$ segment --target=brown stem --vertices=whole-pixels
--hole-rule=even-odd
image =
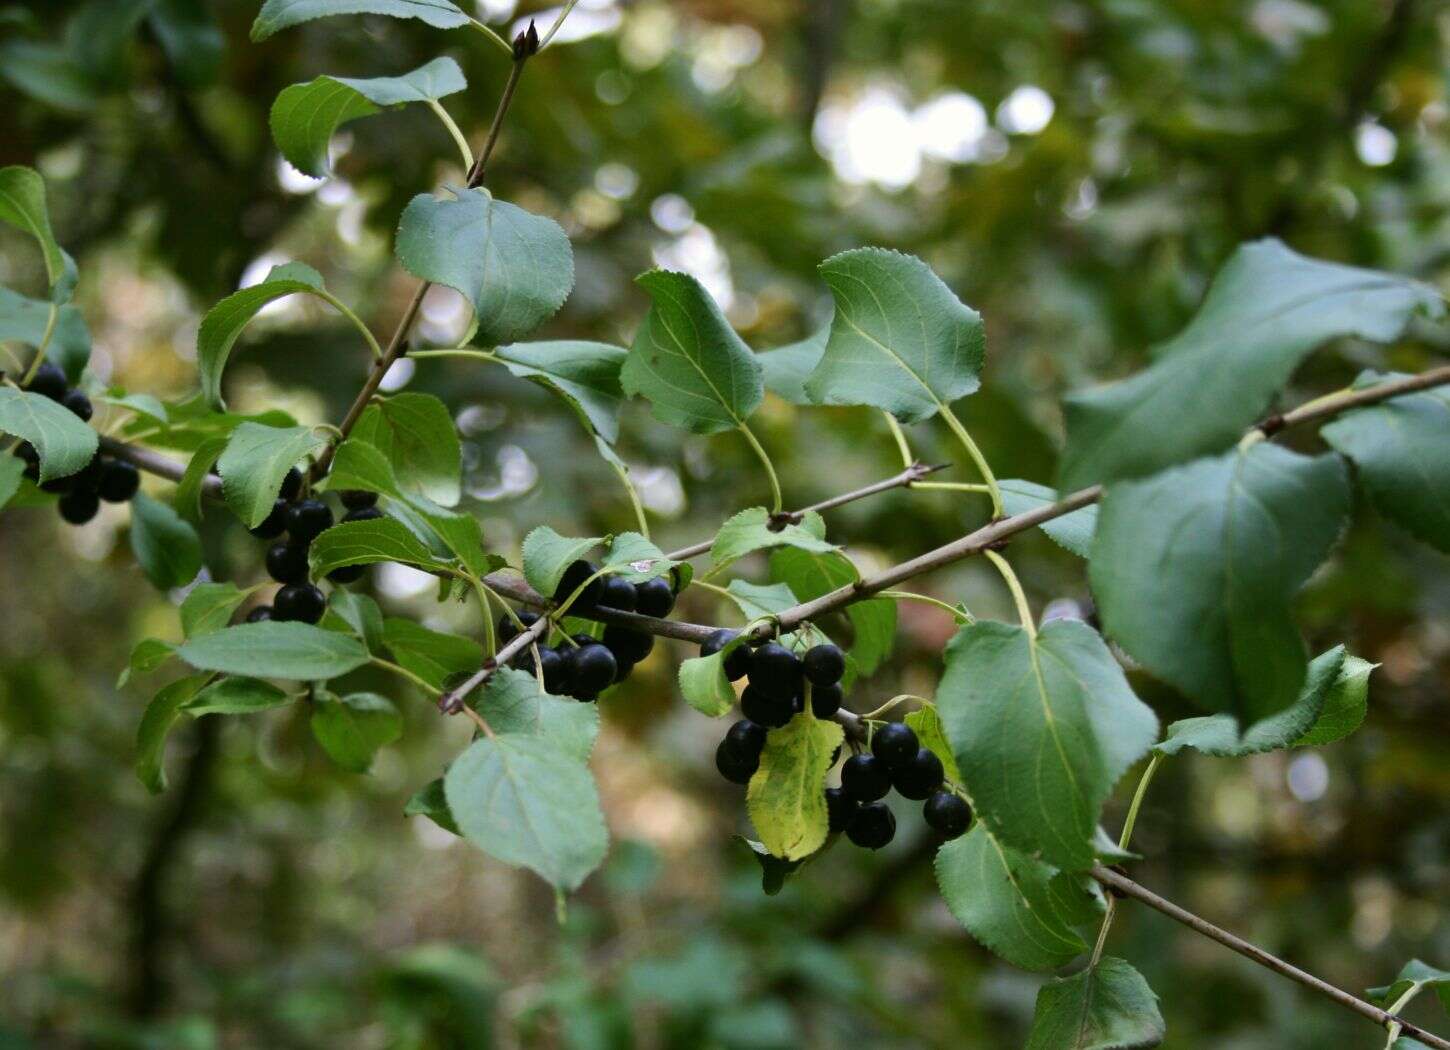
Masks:
[[[1271,437],[1270,431],[1325,418],[1354,408],[1376,403],[1398,396],[1450,383],[1450,366],[1442,366],[1416,375],[1313,401],[1288,412],[1261,423],[1255,428]]]
[[[1268,969],[1313,990],[1382,1027],[1398,1024],[1403,1032],[1438,1050],[1450,1050],[1450,1042],[1424,1030],[1391,1013],[1348,993],[1246,941],[1167,900],[1119,873],[1101,865],[1091,868],[1092,877],[1115,893],[1138,901]]]

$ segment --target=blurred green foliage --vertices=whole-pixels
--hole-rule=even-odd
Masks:
[[[548,892],[401,810],[466,738],[418,697],[400,696],[407,729],[364,778],[331,767],[296,712],[192,724],[173,748],[171,793],[149,798],[130,769],[143,691],[112,686],[135,638],[176,635],[174,606],[144,584],[110,514],[77,533],[34,509],[0,518],[0,1047],[838,1047],[1000,1047],[1020,1044],[1039,981],[993,960],[957,927],[935,893],[920,818],[903,810],[897,843],[879,855],[834,850],[768,898],[742,832],[744,800],[709,768],[716,730],[677,701],[673,675],[683,650],[663,645],[611,705],[595,760],[614,849],[558,926]],[[830,309],[815,264],[836,251],[876,243],[920,254],[988,321],[987,381],[963,412],[1001,476],[1051,480],[1063,390],[1132,371],[1181,326],[1233,245],[1272,234],[1304,253],[1450,282],[1450,11],[1442,0],[1112,0],[1027,4],[988,0],[657,0],[581,3],[569,25],[601,30],[543,53],[525,77],[488,184],[498,196],[559,219],[575,242],[578,288],[545,336],[628,343],[648,302],[630,278],[659,261],[700,274],[753,347],[779,346],[808,334]],[[306,261],[379,332],[389,331],[414,287],[391,262],[391,231],[410,196],[462,176],[448,134],[419,106],[344,128],[336,180],[323,186],[282,170],[267,133],[267,110],[280,89],[316,77],[397,75],[444,53],[460,61],[471,87],[446,105],[477,142],[506,70],[482,37],[378,19],[321,20],[254,46],[246,39],[256,0],[0,4],[0,164],[34,164],[46,175],[60,239],[82,264],[81,296],[105,380],[166,397],[195,387],[195,324],[208,305],[279,260]],[[1137,827],[1142,882],[1349,989],[1387,982],[1409,956],[1450,961],[1450,564],[1366,513],[1304,595],[1300,615],[1316,651],[1339,642],[1378,664],[1364,730],[1318,755],[1175,759],[1162,771]],[[507,553],[534,523],[585,536],[630,526],[629,504],[568,411],[531,384],[463,362],[427,362],[411,381],[455,406],[465,438],[467,504]],[[1148,913],[1125,906],[1112,951],[1135,962],[1161,996],[1174,1048],[1377,1046],[1376,1033]],[[766,491],[748,449],[732,438],[682,437],[628,407],[621,439],[666,547],[699,539]],[[282,405],[311,420],[338,419],[363,377],[366,352],[340,320],[307,311],[281,313],[240,346],[227,396],[242,411]],[[802,412],[771,397],[758,428],[797,506],[894,472],[898,453],[878,414],[850,408]],[[829,527],[863,565],[897,562],[979,523],[983,510],[947,493],[895,493],[832,512]],[[852,696],[862,711],[899,692],[931,693],[950,617],[906,605],[896,658]],[[1413,372],[1447,349],[1446,332],[1427,329],[1389,350],[1352,342],[1314,356],[1296,377],[1296,400],[1345,384],[1363,367]],[[1039,535],[1018,539],[1013,554],[1034,601],[1088,598],[1081,564]],[[1009,612],[987,566],[965,564],[922,583],[933,595],[991,616]],[[259,546],[213,516],[203,537],[213,577],[258,579]],[[402,576],[381,573],[377,592],[389,612],[478,629]],[[44,276],[18,237],[0,234],[0,283],[34,295]],[[1166,721],[1190,713],[1181,700],[1141,676],[1133,683]],[[942,430],[925,424],[910,434],[924,460],[951,458]],[[444,339],[459,311],[443,297],[426,307],[425,332]],[[721,612],[697,595],[683,613],[700,622]],[[399,693],[393,682],[358,673],[358,687]],[[502,28],[515,5],[488,0]]]

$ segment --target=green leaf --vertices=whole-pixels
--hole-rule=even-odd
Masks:
[[[907,714],[903,720],[917,735],[920,745],[933,752],[942,762],[947,780],[952,784],[962,785],[962,778],[940,717],[935,706],[924,706]]]
[[[1112,957],[1103,957],[1097,965],[1066,978],[1051,980],[1040,989],[1026,1050],[1142,1050],[1160,1045],[1166,1030],[1157,1005],[1157,997],[1140,974],[1128,963]]]
[[[561,891],[575,890],[602,861],[607,850],[607,835],[593,778],[587,766],[568,745],[546,737],[510,733],[479,739],[449,768],[444,781],[447,804],[464,836],[484,851],[508,864],[530,868]]]
[[[357,693],[340,697],[324,690],[318,692],[314,699],[310,725],[315,739],[335,764],[350,772],[361,774],[367,773],[378,750],[402,736],[403,718],[391,701],[374,693]]]
[[[140,641],[133,648],[127,666],[117,678],[116,689],[123,688],[134,676],[150,673],[160,668],[175,655],[176,645],[160,639],[148,638]]]
[[[1351,335],[1381,342],[1395,340],[1415,313],[1437,316],[1444,310],[1439,293],[1428,286],[1398,276],[1314,260],[1296,254],[1276,240],[1264,240],[1241,246],[1218,274],[1196,316],[1180,334],[1156,351],[1157,361],[1146,370],[1114,384],[1069,395],[1065,403],[1067,438],[1058,487],[1069,492],[1093,483],[1140,476],[1231,446],[1249,425],[1261,417],[1302,359],[1313,349],[1331,339]]]
[[[729,713],[737,701],[734,691],[724,672],[723,662],[728,652],[744,641],[738,640],[724,650],[707,657],[697,657],[686,659],[681,664],[677,675],[682,695],[693,708],[709,717],[720,717]]]
[[[462,834],[453,818],[446,799],[443,777],[432,781],[413,795],[406,804],[404,810],[404,816],[426,816],[441,828],[456,835]]]
[[[25,463],[16,456],[12,455],[0,456],[0,509],[4,508],[19,490],[24,475]]]
[[[469,16],[448,0],[266,0],[251,29],[251,37],[254,42],[261,42],[277,32],[317,18],[340,15],[368,14],[417,19],[433,27],[445,29],[457,28],[469,24]]]
[[[1412,959],[1403,967],[1391,985],[1367,989],[1366,994],[1373,1001],[1387,1008],[1413,989],[1416,993],[1427,988],[1434,991],[1444,1009],[1450,1014],[1450,972],[1430,966],[1417,959]]]
[[[1078,884],[1062,876],[1055,868],[998,842],[979,821],[966,835],[948,842],[939,849],[934,866],[941,894],[955,917],[978,942],[1016,967],[1036,971],[1053,970],[1065,965],[1089,947],[1074,927],[1092,920],[1098,911],[1095,899]]]
[[[354,432],[357,438],[374,446],[388,458],[395,478],[404,491],[417,494],[445,507],[455,506],[461,497],[461,446],[452,415],[442,401],[432,395],[404,392],[370,405],[360,418]]]
[[[21,391],[9,386],[0,386],[0,431],[29,441],[38,453],[40,461],[40,478],[42,482],[75,474],[90,464],[98,449],[98,437],[95,431],[66,408],[39,394]]]
[[[285,705],[293,700],[291,696],[276,686],[256,678],[238,677],[224,677],[208,686],[182,706],[182,710],[195,717],[211,714],[237,715],[254,713]]]
[[[136,774],[141,781],[153,794],[165,790],[167,782],[163,761],[166,738],[180,714],[182,706],[200,691],[212,678],[209,674],[190,676],[169,684],[158,692],[148,704],[138,727],[136,747]]]
[[[305,459],[326,447],[327,441],[310,427],[279,428],[244,422],[234,430],[216,465],[223,482],[223,493],[227,504],[249,529],[256,527],[271,513],[286,474]]]
[[[478,671],[484,660],[483,647],[469,638],[433,631],[407,619],[389,618],[382,623],[382,639],[398,664],[437,688],[444,688],[450,678],[460,673]]]
[[[573,253],[567,235],[557,223],[495,198],[483,188],[455,191],[455,200],[442,200],[425,193],[414,197],[401,216],[395,251],[402,266],[415,276],[456,289],[472,302],[479,327],[475,337],[486,345],[500,345],[526,337],[558,311],[574,285]]]
[[[843,728],[833,721],[816,719],[808,709],[794,716],[785,726],[768,732],[759,767],[747,787],[747,809],[760,840],[773,856],[795,861],[816,852],[824,843],[829,829],[823,784],[836,748],[843,743]]]
[[[666,575],[679,563],[669,560],[661,549],[638,532],[629,531],[615,535],[604,556],[604,565],[612,567],[613,573],[635,583]]]
[[[1338,741],[1350,735],[1362,724],[1367,712],[1368,681],[1372,671],[1379,666],[1349,654],[1345,659],[1337,677],[1329,689],[1317,719],[1306,733],[1294,742],[1294,746],[1320,746]]]
[[[206,87],[215,81],[225,52],[226,40],[222,31],[206,9],[190,0],[159,0],[149,15],[149,23],[181,87],[188,88]]]
[[[650,401],[655,418],[694,433],[709,434],[740,427],[764,398],[761,363],[728,323],[715,302],[694,277],[684,274],[654,269],[639,276],[636,282],[651,296],[652,304],[628,353],[620,376],[624,392],[631,396],[642,395]]]
[[[748,620],[754,620],[781,613],[799,603],[790,586],[784,583],[764,585],[752,583],[742,579],[732,579],[726,590]]]
[[[806,381],[822,359],[831,331],[830,326],[826,326],[802,341],[759,353],[756,358],[762,367],[765,388],[793,405],[806,406],[814,404],[805,387]]]
[[[546,738],[581,761],[587,761],[598,734],[600,722],[598,706],[544,693],[535,675],[504,667],[488,679],[475,706],[495,732],[501,734],[517,734]]]
[[[38,348],[44,343],[52,309],[58,309],[57,320],[47,348],[47,359],[60,366],[72,383],[78,382],[90,358],[92,346],[90,332],[79,309],[72,305],[56,306],[52,303],[27,298],[5,288],[0,288],[0,342],[19,342]]]
[[[1329,444],[1355,463],[1358,481],[1377,512],[1440,551],[1450,553],[1450,457],[1444,453],[1450,446],[1450,388],[1442,387],[1403,396],[1345,413],[1322,428],[1321,434]],[[1355,384],[1358,389],[1373,386],[1382,381],[1402,377],[1368,374]]]
[[[67,48],[53,44],[36,42],[15,38],[0,43],[0,74],[22,92],[50,106],[63,111],[84,112],[94,108],[97,96],[93,83]]]
[[[915,257],[879,248],[863,248],[838,254],[818,267],[835,300],[836,312],[822,359],[805,384],[805,392],[815,403],[829,405],[869,405],[883,409],[905,423],[927,420],[956,400],[977,390],[985,356],[985,334],[980,314],[963,304],[927,265]]]
[[[187,638],[197,637],[217,631],[227,626],[233,614],[258,588],[241,589],[230,583],[202,582],[193,587],[182,602],[179,610],[183,634]]]
[[[1096,505],[1091,504],[1068,514],[1049,520],[1040,526],[1047,535],[1066,550],[1084,558],[1088,557],[1097,522],[1098,510]],[[999,482],[1005,511],[1010,516],[1031,512],[1057,502],[1059,497],[1056,490],[1024,480],[1014,479]]]
[[[739,512],[727,520],[721,527],[711,547],[710,556],[716,568],[723,567],[754,551],[789,546],[817,554],[835,553],[837,548],[824,540],[826,532],[824,521],[817,512],[807,511],[800,525],[786,524],[777,529],[773,528],[771,514],[763,507],[753,507]]]
[[[602,542],[600,538],[575,538],[562,536],[548,526],[538,526],[527,535],[522,546],[523,571],[527,582],[543,597],[552,598],[566,569],[575,561],[581,559]]]
[[[68,285],[73,282],[73,264],[64,253],[54,235],[47,206],[44,180],[35,170],[20,166],[0,168],[0,220],[32,236],[41,249],[53,300],[59,302],[68,297]]]
[[[269,677],[301,681],[326,680],[345,674],[368,662],[368,653],[361,641],[353,637],[299,622],[272,621],[232,626],[188,641],[177,650],[177,656],[197,669],[240,675],[254,674],[263,669]]]
[[[770,562],[772,578],[785,581],[799,601],[810,601],[859,580],[860,574],[848,557],[838,552],[819,554],[793,547],[783,547],[773,552]],[[891,599],[874,598],[850,604],[845,611],[854,630],[854,638],[849,651],[859,673],[865,675],[873,674],[893,650],[897,621],[896,603]]]
[[[292,85],[280,92],[271,110],[270,123],[273,139],[282,155],[299,171],[319,179],[329,175],[328,146],[333,133],[344,123],[380,112],[382,108],[440,99],[466,89],[467,83],[457,63],[449,58],[439,58],[402,76],[361,79],[321,76],[308,83]]]
[[[1238,721],[1232,714],[1220,714],[1180,720],[1169,725],[1164,740],[1153,748],[1162,755],[1173,755],[1188,747],[1216,757],[1237,757],[1290,747],[1315,724],[1337,680],[1346,659],[1344,647],[1340,646],[1323,653],[1309,664],[1305,682],[1297,700],[1286,708],[1252,725],[1241,735]]]
[[[626,356],[625,349],[607,344],[577,340],[513,343],[499,347],[493,352],[514,376],[530,380],[565,399],[587,428],[610,443],[618,440],[618,417],[624,399],[620,375]]]
[[[323,278],[317,271],[304,264],[295,262],[273,268],[261,283],[241,290],[220,301],[203,318],[198,335],[197,358],[204,397],[212,407],[222,409],[221,383],[222,375],[236,341],[249,322],[268,304],[289,295],[304,293],[315,295],[323,291]]]
[[[396,519],[383,517],[374,519],[339,523],[321,533],[310,546],[308,554],[313,577],[320,579],[337,568],[383,562],[396,562],[427,568],[441,566],[429,550],[409,529]]]
[[[329,597],[328,607],[321,625],[327,629],[346,630],[362,640],[370,654],[380,653],[385,647],[385,629],[382,613],[376,601],[366,595],[338,588]]]
[[[217,461],[227,446],[229,438],[224,436],[204,440],[190,458],[182,478],[178,483],[174,493],[174,506],[181,516],[194,523],[201,522],[203,487]]]
[[[177,515],[173,508],[139,492],[131,502],[130,542],[135,557],[150,582],[160,590],[183,586],[195,579],[202,566],[202,551],[200,538],[193,527]]]
[[[1248,449],[1190,463],[1149,479],[1109,485],[1102,502],[1088,573],[1106,633],[1146,668],[1209,710],[1230,712],[1248,724],[1277,713],[1295,700],[1304,682],[1308,654],[1291,616],[1292,598],[1337,541],[1349,513],[1349,491],[1342,460],[1333,454],[1309,458],[1261,441]]]
[[[1021,627],[983,620],[961,628],[946,650],[946,670],[938,690],[936,704],[965,786],[979,817],[999,840],[1064,870],[1084,870],[1096,861],[1092,840],[1103,803],[1122,774],[1153,745],[1159,732],[1156,717],[1132,692],[1121,669],[1100,637],[1080,621],[1059,620],[1046,624],[1035,637]]]

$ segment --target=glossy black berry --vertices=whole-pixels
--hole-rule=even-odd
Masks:
[[[841,649],[833,644],[826,643],[814,646],[805,653],[802,659],[803,670],[806,677],[816,686],[828,686],[838,683],[843,677],[846,665],[845,656]]]
[[[378,501],[378,494],[362,490],[345,490],[340,493],[340,498],[345,508],[349,510],[357,510],[364,509],[374,506]]]
[[[596,566],[586,560],[575,560],[565,571],[552,597],[556,603],[563,603],[581,587],[585,588],[571,606],[572,611],[581,612],[591,610],[598,605],[603,582],[599,579],[590,579],[598,571]]]
[[[903,767],[915,757],[920,747],[917,735],[911,728],[903,723],[888,723],[877,728],[872,736],[871,745],[872,753],[892,769]]]
[[[247,615],[245,619],[245,623],[256,623],[269,621],[273,619],[273,610],[271,606],[264,605],[253,608]]]
[[[533,625],[538,619],[538,615],[531,612],[522,612],[517,614],[519,623],[515,623],[515,618],[506,613],[500,617],[497,627],[497,636],[500,644],[505,644],[517,636],[521,631]],[[522,623],[522,628],[518,625]]]
[[[332,526],[334,519],[331,509],[320,500],[309,498],[292,503],[287,510],[287,530],[293,541],[304,545],[308,544],[323,531]]]
[[[611,575],[601,579],[598,601],[599,606],[613,610],[634,612],[637,606],[637,596],[635,586],[629,581],[617,575]]]
[[[903,797],[918,801],[925,800],[942,786],[944,779],[944,771],[940,759],[928,749],[920,748],[909,762],[892,770],[891,775],[892,784]]]
[[[933,829],[947,838],[956,838],[968,829],[971,819],[970,807],[964,799],[952,792],[943,790],[934,793],[928,798],[923,809],[923,813],[926,823]]]
[[[811,695],[812,711],[816,718],[827,719],[833,717],[842,705],[844,697],[841,687],[837,684],[826,686],[812,686]]]
[[[343,518],[343,522],[352,522],[374,520],[380,519],[384,517],[383,512],[375,507],[367,507],[349,511]]]
[[[61,402],[63,406],[83,421],[89,421],[93,414],[93,406],[91,400],[80,390],[73,389],[64,396]]]
[[[746,785],[759,767],[759,755],[751,756],[740,752],[731,746],[728,739],[722,739],[716,750],[716,766],[722,777],[733,783]]]
[[[890,843],[895,834],[896,824],[894,816],[888,807],[881,801],[861,806],[855,813],[847,829],[847,835],[851,842],[863,848],[879,849]]]
[[[128,501],[137,493],[140,483],[140,473],[132,463],[118,460],[108,459],[100,463],[97,471],[96,486],[100,498],[108,502],[121,503]]]
[[[849,826],[857,811],[860,804],[846,793],[843,788],[826,788],[825,795],[827,804],[829,827],[829,832],[836,833],[844,831]]]
[[[39,484],[39,488],[44,492],[52,494],[58,494],[70,492],[75,486],[75,475],[71,475],[63,477],[50,479]]]
[[[649,655],[654,645],[654,637],[648,633],[614,625],[608,625],[604,631],[603,644],[610,649],[621,662],[638,663]]]
[[[268,573],[275,581],[285,584],[295,584],[305,582],[308,576],[308,553],[305,547],[286,541],[275,542],[268,550],[265,559]]]
[[[869,754],[857,754],[847,759],[843,765],[841,774],[842,786],[851,797],[861,802],[870,802],[883,798],[892,786],[890,773],[880,760]]]
[[[635,666],[635,662],[621,660],[616,656],[617,668],[614,681],[616,684],[625,681],[633,671]]]
[[[597,694],[613,684],[618,668],[618,663],[608,648],[598,643],[580,648],[573,654],[571,675],[574,694],[582,698],[582,694]]]
[[[95,492],[87,488],[74,488],[61,497],[58,503],[58,509],[61,516],[65,521],[73,525],[82,525],[92,520],[99,511],[99,498]]]
[[[321,590],[314,585],[302,583],[285,586],[276,593],[273,600],[273,619],[285,621],[298,621],[314,625],[321,619],[326,607],[326,600]]]
[[[759,689],[752,682],[742,693],[740,699],[741,710],[747,719],[769,728],[778,728],[788,723],[794,712],[791,701],[770,696]]]
[[[294,501],[302,494],[303,476],[299,468],[293,467],[288,470],[281,484],[279,495],[283,500]]]
[[[802,680],[800,660],[788,649],[776,642],[768,642],[751,653],[749,675],[751,684],[774,696],[784,699],[791,699],[799,693]]]
[[[27,388],[31,392],[59,401],[65,396],[68,390],[68,383],[64,372],[55,364],[47,361],[40,365]]]
[[[539,651],[538,666],[542,675],[545,691],[551,694],[561,694],[565,687],[568,668],[564,655],[557,650],[550,647],[541,647]]]
[[[250,530],[253,535],[262,539],[274,539],[280,536],[287,528],[287,517],[289,504],[285,501],[279,499],[274,502],[273,507],[266,518],[258,525]]]
[[[586,632],[579,632],[572,635],[571,638],[577,647],[582,648],[594,645],[598,645],[602,644],[599,639]]]
[[[751,652],[747,645],[739,645],[724,660],[724,671],[729,681],[737,681],[749,672]],[[714,655],[719,652],[731,641],[739,635],[739,631],[723,628],[715,631],[701,644],[700,653],[702,657]]]
[[[350,584],[362,579],[366,572],[367,566],[363,564],[345,566],[334,569],[327,573],[327,579],[332,582],[340,584]]]
[[[662,577],[656,577],[635,585],[637,602],[634,610],[644,615],[660,618],[667,616],[673,609],[675,601],[675,594],[667,580]]]
[[[733,724],[725,735],[725,741],[745,755],[753,756],[758,759],[765,745],[767,737],[767,728],[748,719],[741,719]]]

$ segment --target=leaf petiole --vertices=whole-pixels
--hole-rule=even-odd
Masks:
[[[772,513],[779,514],[783,508],[783,496],[779,480],[770,457],[748,426],[743,421],[738,424],[738,428],[757,456],[765,469],[772,492]]]

